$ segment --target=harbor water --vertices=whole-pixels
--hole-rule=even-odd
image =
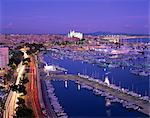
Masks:
[[[105,97],[99,96],[94,95],[93,92],[88,90],[82,87],[79,91],[77,88],[77,84],[76,83],[72,81],[68,81],[67,83],[67,87],[65,86],[65,82],[63,81],[52,81],[52,85],[54,86],[56,96],[57,96],[61,105],[64,109],[64,110],[68,115],[70,117],[133,117],[131,118],[138,117],[145,117],[147,116],[143,114],[138,112],[131,109],[127,109],[122,106],[122,104],[118,103],[109,103]],[[59,59],[53,58],[53,57],[49,51],[48,53],[44,54],[44,61],[49,65],[53,64],[64,68],[68,70],[67,73],[76,75],[79,73],[93,77],[104,81],[105,77],[108,76],[110,83],[112,83],[118,86],[129,89],[130,90],[142,95],[143,96],[148,95],[149,97],[149,77],[139,76],[133,74],[129,72],[129,68],[128,67],[124,68],[103,68],[96,64],[92,64],[85,62],[77,60],[68,59],[68,58]]]
[[[122,104],[118,103],[109,103],[105,97],[93,95],[95,94],[90,90],[84,89],[86,88],[81,88],[79,91],[76,83],[72,81],[68,81],[67,83],[67,87],[65,87],[65,82],[63,81],[53,81],[52,83],[55,89],[55,93],[58,98],[60,103],[62,107],[64,107],[65,112],[67,113],[69,117],[75,118],[78,117],[82,118],[85,117],[85,118],[90,117],[106,117],[133,117],[131,118],[140,117],[145,117],[147,116],[143,114],[138,112],[131,109],[130,110],[123,107]]]
[[[114,84],[123,88],[129,89],[129,90],[142,95],[145,96],[150,96],[149,86],[149,82],[150,78],[147,76],[141,76],[135,75],[129,72],[129,68],[128,67],[124,68],[110,68],[106,67],[106,68],[101,67],[97,64],[92,64],[81,61],[75,60],[77,61],[75,61],[71,59],[66,58],[60,59],[56,59],[51,56],[51,53],[48,53],[44,55],[45,61],[50,65],[52,64],[57,65],[66,69],[67,69],[69,74],[75,74],[79,73],[90,76],[94,78],[99,79],[104,81],[106,75],[107,77],[108,75],[109,80],[111,84]]]

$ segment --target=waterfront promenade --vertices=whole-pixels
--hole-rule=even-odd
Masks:
[[[39,97],[40,105],[42,108],[42,113],[46,116],[44,117],[53,118],[57,118],[56,114],[55,114],[54,110],[53,110],[49,100],[49,97],[46,91],[47,91],[46,85],[45,84],[43,80],[43,76],[42,78],[39,74],[40,70],[40,68],[38,68],[38,63],[37,65],[38,61],[38,57],[37,56],[35,57],[36,63],[37,81],[38,92],[39,94],[38,93]],[[41,60],[39,57],[40,61],[41,61]]]
[[[44,81],[42,79],[41,82],[42,95],[45,106],[45,107],[48,117],[53,118],[57,118],[57,117],[53,109],[52,108],[49,98],[47,91],[47,89]]]
[[[109,87],[109,86],[102,84],[99,83],[95,81],[91,81],[87,79],[80,77],[76,75],[59,75],[53,74],[49,76],[45,79],[56,80],[70,80],[75,81],[80,84],[81,84],[85,83],[84,84],[89,86],[93,88],[93,89],[97,89],[101,91],[103,91],[112,95],[113,96],[114,96],[120,99],[136,105],[140,107],[140,109],[138,109],[138,111],[148,115],[149,117],[150,115],[150,111],[149,113],[150,106],[150,102],[140,99],[140,97],[132,96],[128,94],[124,93],[120,91],[118,91],[115,89]]]

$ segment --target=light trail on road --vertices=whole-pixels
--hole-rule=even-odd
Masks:
[[[3,118],[13,118],[13,117],[15,114],[15,110],[17,106],[16,101],[17,103],[17,99],[19,95],[19,93],[13,92],[11,89],[10,91],[5,104],[5,109],[3,114]],[[17,78],[15,84],[16,85],[18,85],[20,80],[23,76],[23,74],[25,71],[25,64],[24,66],[22,61],[18,66],[18,68],[16,70],[17,74],[18,72]],[[27,56],[24,51],[24,58],[28,57]]]
[[[17,106],[16,101],[17,103],[17,98],[19,95],[19,93],[14,92],[11,90],[9,94],[10,98],[9,96],[10,99],[7,99],[6,103],[5,104],[5,108],[6,110],[4,112],[4,116],[2,117],[7,118],[12,118],[14,115],[15,114],[15,110]],[[22,76],[25,70],[25,65],[21,65],[23,64],[21,62],[17,69],[18,73],[18,74],[15,85],[18,85],[20,80],[21,77],[22,79]]]

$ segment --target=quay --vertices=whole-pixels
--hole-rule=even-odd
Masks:
[[[140,97],[133,96],[129,94],[119,91],[115,89],[111,88],[108,86],[95,81],[91,81],[88,79],[82,78],[84,77],[79,77],[78,75],[64,74],[50,74],[50,76],[47,76],[46,79],[51,80],[70,80],[75,81],[79,84],[83,84],[84,82],[84,84],[89,86],[93,88],[93,89],[97,89],[98,90],[103,91],[112,95],[113,96],[118,97],[116,98],[129,102],[127,103],[131,103],[140,107],[140,109],[138,109],[138,111],[147,115],[150,116],[150,101],[147,101],[140,99]]]

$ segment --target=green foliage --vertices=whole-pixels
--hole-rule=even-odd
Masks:
[[[11,59],[10,57],[8,66],[13,67],[15,63],[16,66],[20,63],[22,59],[24,54],[23,53],[23,52],[16,50],[18,51],[12,51],[11,54]]]
[[[14,62],[11,66],[12,71],[13,70],[16,70],[17,67],[15,63]]]
[[[15,85],[10,86],[11,90],[16,92],[23,93],[23,95],[26,95],[27,94],[26,87],[25,86],[21,84],[17,85],[13,84]]]
[[[24,60],[23,58],[23,63],[24,61],[31,62],[30,58],[25,58]]]
[[[18,100],[17,104],[20,106],[23,106],[25,104],[25,100],[22,98],[19,97],[17,98]]]
[[[25,78],[20,80],[20,84],[25,84],[29,82],[28,78],[27,77],[23,77]]]
[[[24,59],[23,60],[23,65],[29,65],[29,62],[31,62],[30,58],[26,58]]]
[[[7,81],[12,79],[13,77],[12,73],[13,74],[11,71],[8,71],[8,72],[4,74],[4,77]]]
[[[0,85],[0,90],[3,89],[5,89],[5,87],[1,86]]]
[[[20,93],[24,93],[25,96],[26,92],[26,87],[23,85],[19,84],[18,87],[18,92]]]
[[[32,109],[28,108],[27,108],[25,104],[21,104],[23,105],[19,105],[16,109],[16,116],[14,117],[19,118],[33,118],[34,116]]]
[[[13,85],[9,87],[13,90],[11,91],[16,91],[16,93],[18,89],[18,85],[14,85],[16,84]]]
[[[30,48],[31,49],[27,51],[28,56],[29,55],[37,52],[38,50],[39,52],[41,48],[44,48],[43,44],[39,44],[33,43],[32,44],[26,43],[25,46]]]
[[[23,65],[28,65],[30,64],[26,61],[23,61]]]
[[[86,39],[80,39],[80,40],[75,43],[77,44],[84,44],[85,40]]]

